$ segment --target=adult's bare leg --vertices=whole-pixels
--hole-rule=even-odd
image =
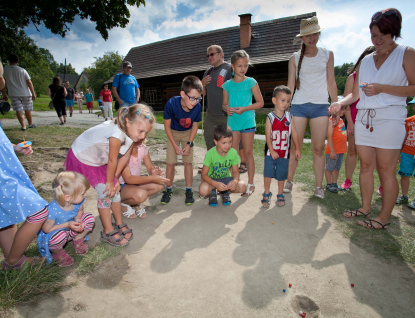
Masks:
[[[324,174],[325,160],[325,142],[327,135],[327,130],[329,121],[327,116],[310,119],[311,146],[313,153],[313,164],[315,176],[316,183],[316,187],[322,188],[323,178]]]

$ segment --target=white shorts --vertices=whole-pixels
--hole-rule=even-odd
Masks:
[[[31,111],[33,110],[33,106],[32,97],[30,96],[10,96],[11,101],[13,110],[16,111]]]
[[[406,134],[405,125],[405,120],[407,117],[407,111],[406,107],[398,106],[390,106],[386,108],[376,109],[359,109],[357,113],[355,125],[355,145],[367,146],[384,149],[401,149]],[[371,128],[373,128],[371,133]]]

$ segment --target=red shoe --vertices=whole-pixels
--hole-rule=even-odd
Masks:
[[[377,193],[378,193],[381,198],[382,198],[382,186],[379,186]]]
[[[61,267],[65,267],[70,266],[74,263],[74,259],[62,249],[58,254],[52,254],[52,257],[55,262],[56,260],[57,265]]]
[[[348,190],[350,189],[352,185],[352,181],[350,179],[346,179],[348,180],[345,180],[343,184],[339,187],[341,187],[341,189]]]
[[[77,240],[73,240],[73,242],[75,249],[76,254],[82,255],[80,254],[86,254],[88,251],[88,246],[86,242],[85,238],[84,238]]]

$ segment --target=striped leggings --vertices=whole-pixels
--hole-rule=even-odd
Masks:
[[[70,241],[77,235],[80,233],[76,232],[75,232],[70,229],[66,230],[61,230],[54,233],[51,237],[49,241],[49,249],[52,250],[58,250],[62,249],[65,244]],[[91,231],[94,225],[95,221],[93,215],[89,213],[84,213],[81,217],[81,222],[83,223],[84,227],[84,231]]]

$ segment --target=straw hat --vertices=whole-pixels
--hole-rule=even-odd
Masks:
[[[301,20],[300,29],[300,34],[296,35],[296,37],[300,37],[308,35],[317,33],[324,29],[319,26],[317,17],[315,16],[310,18]]]
[[[408,104],[415,104],[415,96],[412,101],[408,102]]]

